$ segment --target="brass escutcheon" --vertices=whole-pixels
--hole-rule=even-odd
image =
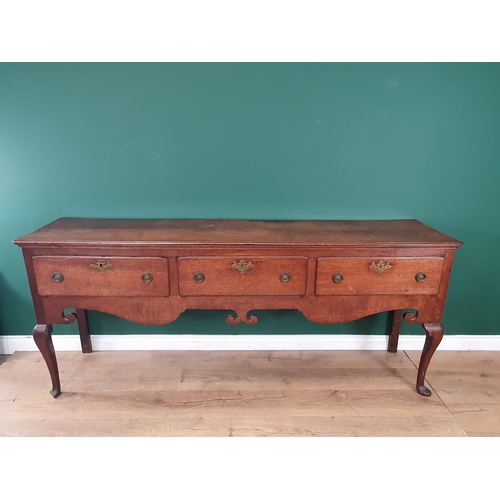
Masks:
[[[104,260],[100,260],[95,264],[90,264],[90,268],[95,269],[102,273],[104,273],[106,270],[114,268],[113,267],[113,266],[107,262],[103,261]]]
[[[248,263],[246,261],[242,259],[239,263],[235,262],[234,261],[231,267],[239,271],[243,274],[244,273],[250,269],[254,269],[254,266],[250,260]]]
[[[382,259],[375,264],[373,261],[369,268],[375,271],[380,275],[386,270],[391,269],[392,267],[389,262],[386,264]]]

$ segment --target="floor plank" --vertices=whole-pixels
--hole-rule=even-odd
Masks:
[[[500,436],[500,351],[439,351],[435,353],[427,374],[427,380],[454,417],[468,435],[476,437],[495,437]],[[407,354],[414,363],[419,357],[419,353],[412,351]]]
[[[427,380],[434,390],[438,392],[441,399],[447,405],[454,403],[500,403],[500,351],[441,351],[437,350],[432,360],[427,373]],[[418,362],[420,353],[413,351],[408,351],[408,356],[414,363]]]
[[[447,405],[457,421],[470,437],[500,437],[500,403],[481,403],[475,404],[459,403]]]
[[[63,394],[55,400],[49,395],[50,383],[47,368],[38,352],[17,352],[0,366],[0,436],[443,436],[494,435],[500,431],[497,406],[478,401],[475,406],[459,406],[471,401],[459,401],[458,392],[447,402],[448,390],[458,391],[454,377],[470,378],[487,383],[500,375],[494,356],[482,355],[473,360],[474,353],[458,354],[455,359],[444,356],[429,368],[429,382],[435,390],[430,398],[421,397],[414,389],[416,373],[412,354],[377,351],[120,351],[105,351],[88,354],[61,351],[58,355]],[[484,413],[485,422],[482,427],[473,422],[473,414]],[[466,376],[462,375],[460,362],[464,363]],[[462,385],[468,390],[473,387],[468,381]]]

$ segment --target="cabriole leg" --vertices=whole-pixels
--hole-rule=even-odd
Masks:
[[[398,343],[401,325],[402,317],[402,310],[389,311],[389,315],[388,319],[391,330],[389,334],[388,342],[388,346],[387,350],[392,353],[396,353],[398,348]]]
[[[92,348],[91,339],[88,326],[87,311],[84,309],[76,309],[76,313],[79,332],[82,350],[83,353],[92,353]]]
[[[433,355],[440,343],[443,337],[444,331],[442,324],[438,323],[425,323],[422,325],[426,333],[426,338],[419,365],[417,379],[416,387],[419,394],[429,397],[432,394],[430,390],[424,385],[425,377],[429,364]]]
[[[56,398],[61,394],[60,382],[58,368],[51,335],[52,333],[52,325],[37,324],[33,331],[33,338],[45,361],[52,381],[52,389],[50,392],[53,397]]]

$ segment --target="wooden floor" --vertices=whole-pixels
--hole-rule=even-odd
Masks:
[[[107,351],[84,354],[77,352],[58,352],[63,394],[57,399],[51,398],[48,372],[39,352],[17,352],[0,364],[0,436],[500,436],[500,351],[463,351],[457,352],[437,350],[428,372],[428,383],[433,393],[429,399],[419,396],[414,388],[420,352],[348,351],[134,351]]]

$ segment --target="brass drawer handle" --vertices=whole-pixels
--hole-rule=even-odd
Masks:
[[[389,264],[391,263],[385,263],[382,259],[375,264],[373,261],[371,265],[370,264],[370,269],[375,271],[380,275],[385,271],[392,268],[393,267]]]
[[[426,275],[424,272],[420,272],[415,275],[415,279],[417,282],[421,282],[425,281],[427,276]]]
[[[242,259],[239,263],[235,262],[234,261],[231,267],[239,271],[243,274],[244,273],[250,269],[254,269],[254,266],[250,260],[248,263],[246,261]]]
[[[152,282],[153,278],[153,275],[149,273],[144,273],[142,276],[142,278],[143,282],[148,283]]]
[[[205,276],[204,273],[200,272],[198,272],[194,274],[194,280],[199,283],[201,283],[205,280]]]
[[[54,272],[52,275],[52,279],[55,283],[59,283],[63,281],[64,277],[63,274],[62,274],[58,272]]]
[[[103,261],[104,260],[99,260],[98,262],[94,264],[95,263],[90,264],[90,268],[95,269],[102,273],[104,273],[106,270],[114,268],[113,267],[113,266],[107,262]]]
[[[344,279],[344,277],[342,273],[338,272],[338,273],[333,274],[332,278],[333,282],[337,283],[341,283]]]
[[[290,281],[291,280],[291,276],[290,273],[286,272],[285,272],[281,274],[280,277],[281,282],[286,283]]]

